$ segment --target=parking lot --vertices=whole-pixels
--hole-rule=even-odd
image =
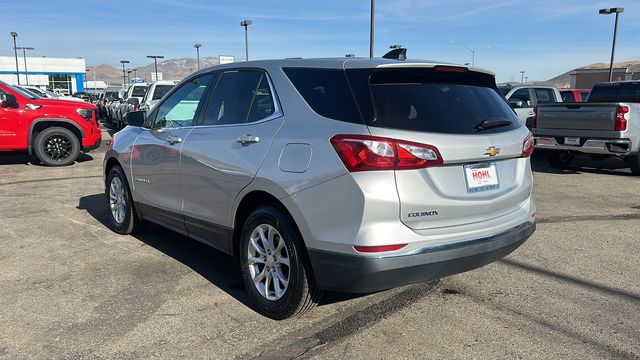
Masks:
[[[3,154],[0,158],[0,324],[0,357],[7,358],[268,358],[482,358],[556,358],[571,359],[640,358],[640,180],[614,159],[607,160],[603,169],[596,169],[588,158],[578,158],[569,171],[549,169],[540,153],[532,158],[535,180],[534,196],[538,207],[538,230],[523,246],[504,259],[477,270],[445,278],[433,284],[420,284],[364,296],[328,294],[321,305],[309,313],[279,324],[253,311],[231,259],[200,243],[154,225],[140,236],[120,236],[109,230],[101,171],[108,133],[103,133],[103,146],[69,167],[49,168],[31,164],[26,154]]]

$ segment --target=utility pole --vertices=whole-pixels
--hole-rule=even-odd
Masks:
[[[165,56],[155,55],[149,55],[151,56],[147,56],[147,58],[152,58],[154,59],[155,71],[155,81],[159,81],[158,77],[157,60],[158,59],[163,59],[164,57]]]
[[[369,57],[373,59],[374,53],[374,29],[375,9],[375,0],[371,0],[370,11],[370,44]]]
[[[253,24],[251,20],[244,20],[239,24],[244,27],[245,31],[245,61],[247,61],[249,60],[248,51],[248,26]]]
[[[127,60],[121,60],[120,62],[122,65],[123,83],[123,89],[125,89],[126,85],[126,75],[125,64],[127,64],[131,62]]]
[[[18,62],[17,47],[17,42],[16,37],[17,39],[18,33],[16,32],[10,32],[10,35],[13,37],[14,49],[15,58],[16,68],[17,84],[20,85],[19,68]]]
[[[202,45],[198,43],[193,45],[196,49],[197,55],[197,69],[200,70],[200,64],[199,49]]]

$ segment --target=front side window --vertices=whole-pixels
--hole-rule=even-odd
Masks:
[[[249,121],[254,121],[264,118],[264,114],[269,112],[273,113],[273,104],[269,104],[272,100],[266,77],[262,71],[254,70],[236,70],[225,72],[221,75],[210,102],[202,125],[224,125],[245,123]],[[263,104],[256,104],[252,106],[254,102],[254,98]],[[255,115],[249,119],[251,114]]]
[[[196,113],[206,89],[211,79],[211,74],[198,77],[184,84],[159,106],[154,122],[154,128],[164,128],[185,127],[193,125]]]
[[[510,100],[520,100],[526,103],[528,107],[529,106],[532,106],[529,90],[528,88],[522,88],[517,90],[510,96]]]

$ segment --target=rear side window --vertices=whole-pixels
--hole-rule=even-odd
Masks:
[[[356,97],[363,114],[373,113],[371,117],[364,116],[366,123],[371,126],[415,131],[453,134],[498,133],[520,128],[521,124],[513,111],[495,87],[493,76],[475,72],[442,72],[427,68],[423,69],[389,69],[373,71],[369,78],[369,101],[362,85],[353,87],[357,93]],[[480,129],[482,123],[501,123],[498,127]],[[364,80],[362,74],[358,74],[359,81]],[[367,111],[367,106],[373,106],[373,111]]]
[[[534,90],[536,95],[537,101],[538,103],[543,104],[548,103],[552,103],[556,102],[555,95],[553,89],[541,88],[535,88]]]
[[[132,91],[132,96],[135,97],[140,97],[144,96],[147,88],[146,86],[135,86]]]
[[[362,120],[350,91],[345,74],[344,70],[334,69],[285,68],[284,72],[297,90],[314,112],[324,117],[336,120],[362,124]]]
[[[173,85],[156,85],[152,100],[158,100],[160,99],[174,87]]]
[[[255,93],[263,77],[263,72],[255,70],[235,70],[233,71],[227,71],[222,74],[211,99],[202,125],[224,125],[246,123],[249,110]]]

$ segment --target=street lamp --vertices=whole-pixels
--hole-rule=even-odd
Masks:
[[[244,27],[245,31],[245,61],[248,61],[248,26],[253,24],[251,20],[244,20],[239,24]]]
[[[524,79],[524,84],[526,85],[528,82],[528,76],[525,76]]]
[[[157,59],[163,59],[164,57],[165,56],[155,55],[149,55],[151,56],[147,56],[147,58],[152,58],[154,59],[155,69],[155,81],[156,81],[160,80],[158,78]]]
[[[612,75],[614,58],[616,41],[617,33],[618,22],[618,18],[619,14],[623,12],[625,8],[616,7],[618,8],[600,9],[598,14],[605,15],[609,15],[615,13],[615,22],[614,29],[612,46],[609,73],[609,82],[613,81],[612,80]]]
[[[120,62],[122,65],[123,83],[123,89],[124,89],[126,85],[126,81],[125,64],[127,64],[131,62],[127,60],[126,60],[121,60]]]
[[[133,69],[134,75],[134,79],[137,79],[137,68],[135,68]]]
[[[131,83],[131,73],[133,73],[133,70],[129,69],[127,71],[127,77],[128,83]]]
[[[525,71],[520,71],[521,77],[521,84],[524,84],[524,75]]]
[[[199,49],[202,45],[198,43],[193,45],[196,49],[197,55],[197,69],[200,70],[200,62],[199,53]]]
[[[370,9],[370,49],[369,54],[370,58],[373,58],[374,50],[374,28],[375,8],[375,0],[371,0]]]
[[[475,54],[478,49],[486,48],[490,48],[490,46],[482,46],[479,48],[473,48],[464,43],[451,40],[449,42],[453,44],[457,44],[463,46],[468,50],[471,52],[472,56],[471,62],[471,66],[474,66],[475,64]]]
[[[22,50],[23,52],[23,56],[25,71],[26,81],[28,87],[29,84],[28,71],[27,67],[26,54],[26,50],[35,50],[35,48],[31,47],[15,47],[15,50]]]
[[[14,49],[15,58],[16,68],[17,84],[20,85],[19,68],[18,62],[17,47],[17,43],[16,39],[18,35],[18,33],[16,32],[10,32],[10,36],[12,36],[13,37]]]

